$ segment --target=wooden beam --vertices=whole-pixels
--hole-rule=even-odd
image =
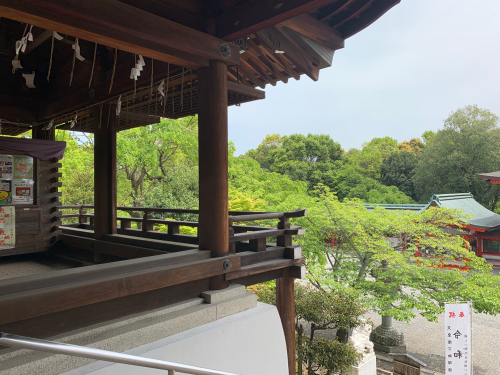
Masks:
[[[276,280],[276,304],[281,320],[284,332],[287,349],[288,359],[289,375],[295,375],[295,317],[294,294],[294,279],[290,276],[288,267],[283,270],[283,277]]]
[[[52,37],[53,33],[51,30],[44,30],[40,35],[33,40],[33,42],[28,43],[24,55],[26,55],[35,49],[48,39]]]
[[[273,270],[287,268],[293,266],[301,265],[305,261],[304,258],[295,260],[285,259],[280,259],[267,261],[243,267],[242,266],[240,270],[229,273],[225,275],[226,280],[232,280],[249,276]]]
[[[101,240],[105,234],[116,234],[117,230],[117,224],[116,215],[117,209],[116,154],[116,105],[105,104],[94,106],[94,134],[95,138],[94,155],[94,198],[95,210],[94,215],[95,225],[94,234],[96,239]]]
[[[197,247],[196,245],[184,243],[167,241],[148,238],[142,238],[134,237],[126,235],[104,235],[103,240],[111,242],[118,243],[147,248],[164,251],[182,251],[196,249]],[[166,237],[169,235],[165,233]]]
[[[10,294],[0,297],[0,325],[88,305],[154,290],[227,273],[234,270],[240,269],[240,258],[236,256],[230,256],[231,265],[229,269],[223,269],[224,259],[211,259],[186,263],[179,265],[160,267],[108,277],[47,288],[39,289],[20,294]]]
[[[285,26],[313,40],[335,50],[344,48],[344,40],[340,34],[340,33],[330,27],[324,23],[307,14],[303,14],[299,16],[285,21],[279,24],[279,26]]]
[[[155,124],[160,122],[161,118],[161,117],[148,114],[150,113],[142,112],[138,112],[126,111],[122,110],[120,113],[119,118],[120,120],[125,119],[137,121],[142,121],[149,124]]]
[[[352,36],[370,25],[378,19],[389,10],[396,5],[400,3],[401,0],[379,0],[368,9],[362,13],[361,13],[359,17],[349,22],[343,27],[341,29],[344,38],[346,39]]]
[[[116,319],[129,315],[152,310],[197,297],[209,288],[208,278],[191,282],[115,299],[33,318],[6,324],[0,326],[0,332],[6,332],[30,337],[45,338],[82,328]]]
[[[99,241],[89,238],[65,234],[62,234],[60,238],[61,243],[66,246],[92,251],[96,250],[100,253],[114,256],[126,259],[133,259],[165,254],[165,251],[151,249],[140,247],[114,243],[106,241]]]
[[[290,0],[286,1],[278,0],[252,0],[244,3],[243,5],[235,7],[225,12],[217,18],[217,36],[227,40],[234,40],[245,36],[265,28],[272,26],[289,19],[316,9],[322,6],[332,2],[332,0]]]
[[[317,66],[320,63],[314,59],[288,39],[287,36],[275,27],[271,27],[258,31],[255,35],[259,41],[275,51],[277,50],[284,52],[291,61],[308,76],[316,82],[319,78],[319,70]]]
[[[198,70],[199,141],[199,223],[198,232],[200,249],[209,249],[214,257],[226,256],[229,252],[229,226],[228,203],[228,119],[227,108],[228,104],[227,87],[227,65],[220,62],[211,60],[210,67]],[[229,285],[222,275],[210,280],[210,289],[224,289]]]
[[[105,277],[109,277],[134,272],[143,271],[157,267],[164,267],[191,262],[210,259],[209,251],[189,250],[184,252],[172,253],[156,256],[89,266],[27,276],[20,278],[13,278],[0,280],[0,296],[5,296],[11,294],[29,292],[40,289],[56,287],[73,283],[82,282],[90,282]]]
[[[231,51],[230,56],[224,57],[221,52],[221,45],[226,43],[217,38],[134,7],[116,0],[0,0],[0,14],[4,17],[31,24],[46,29],[55,31],[129,52],[139,54],[162,61],[194,69],[208,65],[208,59],[219,60],[231,65],[239,64],[238,46],[227,44]]]

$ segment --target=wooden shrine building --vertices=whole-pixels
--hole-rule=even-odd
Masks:
[[[0,0],[0,127],[2,136],[16,136],[31,129],[33,141],[25,140],[28,148],[14,148],[15,139],[2,137],[0,141],[0,155],[31,157],[33,195],[31,200],[12,205],[16,214],[15,228],[19,236],[9,249],[0,250],[0,270],[3,256],[49,251],[86,258],[84,267],[0,280],[0,332],[43,338],[124,316],[161,307],[198,295],[203,291],[226,289],[230,281],[246,285],[277,279],[277,303],[287,343],[289,374],[295,374],[294,279],[302,276],[304,259],[291,239],[302,230],[290,224],[290,219],[306,215],[306,210],[270,213],[228,212],[228,106],[264,99],[264,86],[307,76],[316,81],[320,70],[331,65],[335,51],[344,47],[344,41],[373,23],[401,0],[17,0]],[[195,114],[199,116],[199,210],[187,210],[199,216],[198,222],[168,222],[168,234],[151,230],[156,221],[151,214],[155,212],[182,212],[186,210],[143,208],[144,216],[139,218],[117,218],[116,183],[116,132],[156,123],[162,118],[177,118]],[[93,207],[79,207],[79,224],[63,227],[61,219],[59,157],[45,159],[30,151],[37,144],[65,148],[53,141],[55,128],[93,133],[95,138],[95,194]],[[273,228],[241,224],[263,219],[275,219],[279,223]],[[179,225],[198,227],[198,236],[179,235]],[[142,222],[142,230],[131,229],[131,221]]]

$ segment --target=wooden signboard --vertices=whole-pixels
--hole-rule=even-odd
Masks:
[[[0,208],[0,252],[6,249],[10,249],[15,247],[15,206],[5,206]]]

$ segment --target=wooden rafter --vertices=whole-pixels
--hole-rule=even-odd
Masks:
[[[280,24],[281,25],[287,27],[309,38],[335,50],[338,49],[344,48],[344,40],[339,33],[324,23],[307,14],[304,14],[285,21]]]
[[[332,0],[290,0],[286,1],[278,0],[252,0],[225,12],[217,18],[217,36],[227,40],[233,40],[248,35],[257,31],[274,25],[299,15],[313,10],[332,2]]]
[[[400,3],[401,0],[380,0],[375,3],[367,10],[360,15],[357,19],[353,20],[347,24],[342,28],[342,33],[345,39],[357,33],[370,25],[374,22],[389,10],[396,5]]]
[[[208,66],[208,60],[220,60],[232,65],[239,65],[239,54],[236,46],[227,45],[232,50],[230,56],[224,57],[221,52],[221,45],[226,42],[212,36],[123,3],[117,0],[0,0],[0,11],[3,17],[31,24],[36,26],[70,35],[125,51],[139,54],[159,60],[190,68],[196,68]]]
[[[341,13],[347,9],[349,5],[356,1],[357,0],[342,0],[340,3],[336,2],[328,7],[324,11],[319,14],[318,20],[323,20],[325,19],[334,17]]]
[[[288,37],[275,27],[270,27],[260,31],[255,34],[261,44],[265,44],[270,48],[276,50],[274,51],[282,52],[293,61],[295,65],[300,67],[303,72],[316,82],[319,77],[319,70],[317,67],[318,62],[298,47]]]
[[[352,19],[357,17],[371,6],[374,0],[369,0],[365,2],[359,2],[352,6],[346,12],[341,15],[332,18],[330,22],[329,21],[330,26],[334,28],[338,28]]]

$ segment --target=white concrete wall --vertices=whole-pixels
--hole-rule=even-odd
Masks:
[[[125,352],[125,353],[229,372],[244,375],[288,375],[286,345],[281,323],[276,307],[260,303],[256,307],[154,342],[140,346]],[[65,373],[63,375],[81,375],[85,374],[98,375],[166,375],[166,371],[98,361]]]

